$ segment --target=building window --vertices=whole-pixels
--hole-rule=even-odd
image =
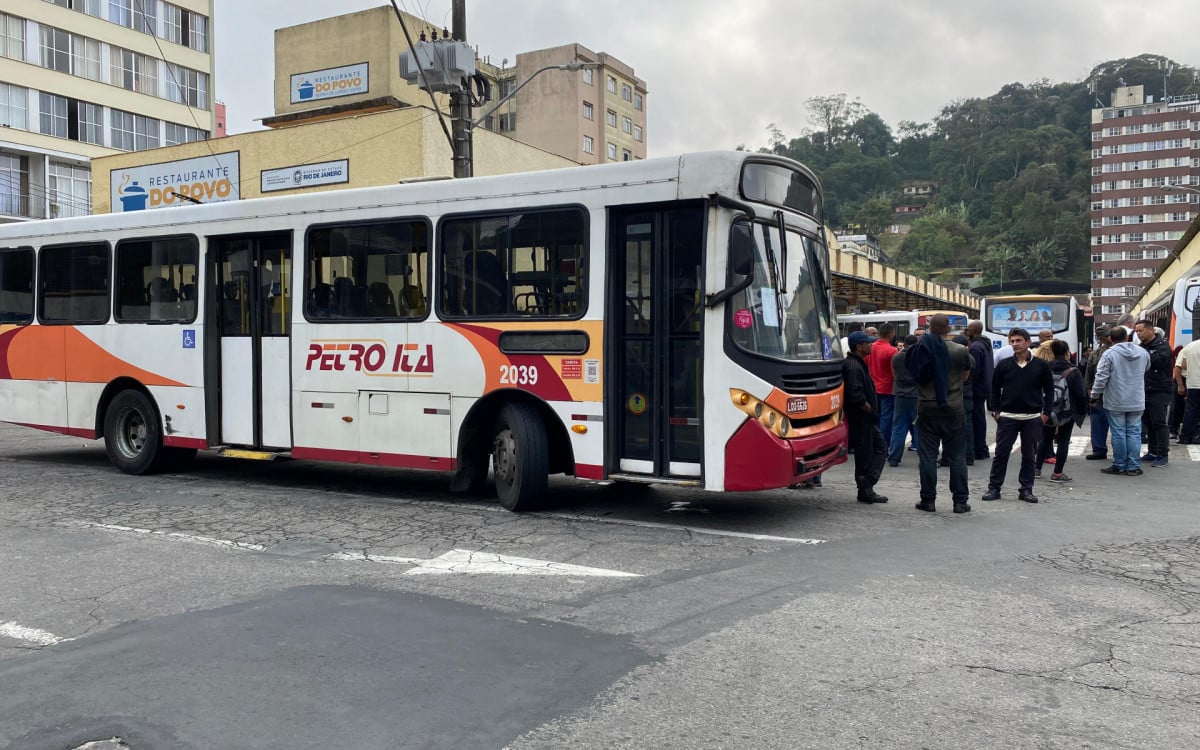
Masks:
[[[594,81],[593,69],[589,68],[585,68],[581,71],[584,84],[589,85],[593,85]]]
[[[109,21],[148,34],[155,35],[157,30],[158,0],[109,0]]]
[[[129,90],[158,96],[157,71],[157,61],[144,55],[117,47],[110,47],[110,82]]]
[[[99,105],[83,102],[76,102],[77,111],[76,119],[78,126],[78,141],[84,142],[103,146],[103,108]]]
[[[615,78],[611,76],[606,76],[606,84],[608,92],[616,93],[617,89],[617,82]]]
[[[634,94],[634,108],[638,111],[642,111],[644,107],[643,96],[640,94]]]
[[[0,127],[7,127],[24,130],[28,130],[28,89],[10,84],[0,83]]]
[[[45,93],[40,93],[39,133],[103,146],[102,106]]]
[[[624,133],[629,134],[632,132],[632,120],[627,117],[623,117],[622,124],[622,129]]]
[[[170,79],[168,83],[168,99],[200,109],[208,109],[208,74],[173,64],[167,64]]]
[[[25,23],[23,19],[0,12],[0,56],[6,57],[18,60],[25,60],[24,44],[25,40]]]
[[[622,149],[622,161],[632,161],[633,156],[632,152],[628,149]]]
[[[632,88],[627,84],[622,84],[621,89],[621,94],[622,98],[626,101],[632,101]]]
[[[617,113],[612,110],[608,110],[606,114],[606,122],[609,127],[617,127]]]
[[[607,144],[607,156],[609,160],[615,161],[617,158],[617,145],[611,142]]]
[[[635,125],[633,129],[634,140],[638,142],[643,142],[643,130],[641,126]]]
[[[29,179],[27,161],[27,157],[8,154],[0,152],[0,215],[31,216],[29,201]]]
[[[128,151],[142,150],[159,147],[159,120],[152,118],[146,117],[113,109],[111,115],[112,147]]]
[[[208,136],[207,132],[203,130],[174,123],[164,122],[164,145],[174,145],[191,142],[206,140]]]
[[[67,98],[41,92],[40,97],[40,115],[39,132],[43,134],[61,138],[67,138],[68,126]]]
[[[582,141],[582,149],[584,153],[594,154],[594,139],[588,135],[584,135]]]
[[[67,32],[43,25],[40,29],[41,59],[41,66],[57,71],[67,73],[71,72],[71,58],[70,47],[71,35]]]
[[[594,119],[594,108],[592,104],[585,101],[583,104],[583,116],[585,119],[592,120]]]
[[[77,216],[84,216],[91,213],[91,173],[88,167],[53,161],[50,161],[47,176],[47,189],[49,201],[50,218]]]
[[[516,113],[499,114],[498,121],[498,128],[500,132],[506,132],[515,130],[517,119]]]
[[[207,52],[207,18],[203,16],[166,2],[162,3],[163,37],[169,41],[186,46],[203,52]]]

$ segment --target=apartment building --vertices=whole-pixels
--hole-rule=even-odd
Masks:
[[[1156,100],[1141,85],[1116,88],[1109,107],[1092,109],[1091,243],[1092,301],[1097,322],[1111,322],[1128,310],[1187,229],[1200,207],[1200,97],[1193,95]]]
[[[213,0],[6,0],[0,6],[0,222],[87,214],[92,212],[91,158],[208,139],[214,131],[212,30]]]

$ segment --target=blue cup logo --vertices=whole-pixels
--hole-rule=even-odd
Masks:
[[[130,211],[145,210],[148,197],[147,191],[135,180],[131,184],[124,188],[120,199],[123,206],[123,211]]]

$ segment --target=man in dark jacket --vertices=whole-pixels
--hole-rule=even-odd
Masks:
[[[1135,331],[1142,347],[1150,355],[1150,368],[1145,375],[1145,387],[1146,401],[1142,429],[1148,437],[1147,453],[1140,458],[1152,467],[1160,468],[1168,466],[1169,439],[1168,416],[1175,388],[1172,372],[1172,354],[1169,344],[1155,331],[1153,323],[1147,320],[1139,320],[1135,325]]]
[[[1085,460],[1106,460],[1108,456],[1108,435],[1109,429],[1108,418],[1102,402],[1096,401],[1090,407],[1090,426],[1091,452],[1085,456]],[[1102,325],[1096,328],[1096,337],[1099,344],[1088,357],[1084,378],[1085,390],[1090,394],[1095,383],[1097,368],[1102,355],[1111,345],[1110,326]]]
[[[847,422],[850,445],[854,452],[855,480],[858,490],[858,501],[866,503],[886,503],[888,498],[875,492],[874,488],[881,475],[888,446],[879,429],[879,407],[877,395],[865,359],[869,354],[876,339],[859,330],[850,334],[848,338],[849,353],[843,364],[844,398],[843,407]]]
[[[1039,502],[1033,491],[1035,467],[1043,426],[1049,419],[1053,404],[1053,376],[1048,363],[1031,355],[1029,333],[1023,328],[1012,328],[1007,337],[1015,353],[1012,357],[1000,361],[995,368],[989,402],[993,417],[996,421],[996,449],[991,468],[988,491],[980,498],[985,501],[999,500],[1007,469],[1011,451],[1019,434],[1021,441],[1021,464],[1019,476],[1019,499],[1031,503]]]
[[[969,352],[973,360],[973,365],[970,383],[972,402],[972,412],[970,416],[973,432],[974,459],[985,459],[990,456],[987,438],[987,400],[990,394],[994,367],[993,351],[990,341],[983,334],[983,323],[977,319],[967,326],[967,335],[970,340]]]
[[[968,481],[965,454],[968,442],[963,438],[966,426],[964,396],[973,362],[966,345],[946,340],[950,333],[949,317],[944,314],[936,314],[931,318],[929,332],[915,349],[923,350],[932,366],[945,368],[944,377],[918,376],[919,404],[918,408],[920,499],[916,509],[934,513],[937,488],[937,459],[939,447],[950,471],[949,484],[952,496],[954,513],[965,513],[971,510],[968,500]]]

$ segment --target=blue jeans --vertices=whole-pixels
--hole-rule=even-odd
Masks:
[[[1140,468],[1141,434],[1142,412],[1124,412],[1108,410],[1108,418],[1112,437],[1113,453],[1113,466],[1119,469],[1132,470]]]
[[[1092,451],[1095,455],[1108,456],[1108,442],[1109,424],[1108,413],[1102,405],[1098,404],[1092,407],[1090,415],[1090,435]]]
[[[900,397],[894,397],[894,411],[892,417],[892,431],[889,436],[890,444],[887,458],[890,463],[900,463],[905,451],[905,441],[916,417],[918,402],[918,398]]]
[[[880,414],[879,426],[881,434],[885,436],[890,441],[892,430],[894,410],[894,395],[890,394],[879,394],[878,399]]]

